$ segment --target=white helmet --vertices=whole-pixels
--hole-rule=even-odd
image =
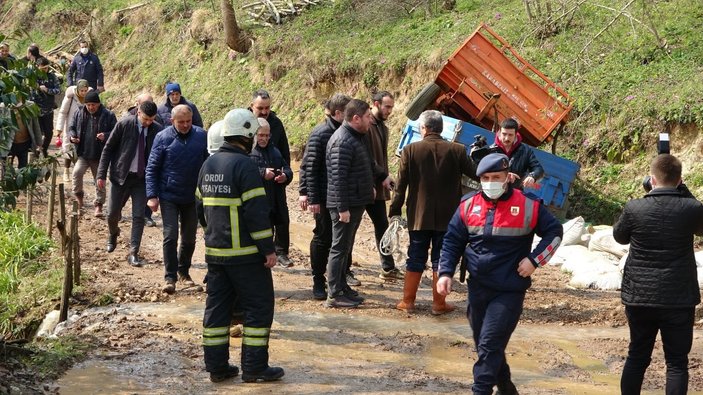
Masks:
[[[223,122],[224,123],[221,134],[223,137],[234,136],[241,136],[253,139],[259,127],[257,119],[251,111],[239,108],[229,111],[225,116]]]
[[[219,120],[211,125],[207,133],[208,152],[211,154],[215,153],[224,143],[224,138],[222,135],[224,120]]]

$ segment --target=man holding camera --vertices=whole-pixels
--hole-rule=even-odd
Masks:
[[[613,230],[614,239],[621,244],[630,244],[630,250],[624,267],[621,294],[630,330],[630,344],[621,379],[621,393],[625,395],[640,393],[645,372],[651,361],[651,355],[658,332],[660,332],[666,359],[666,394],[686,394],[688,386],[688,355],[692,346],[695,307],[700,301],[700,296],[693,245],[693,235],[703,235],[703,205],[692,196],[681,180],[682,162],[668,153],[659,155],[652,162],[650,168],[651,191],[642,198],[632,200],[627,203]]]
[[[277,257],[286,257],[286,259],[277,259],[277,265],[284,267],[294,266],[292,262],[287,258],[289,253],[290,237],[289,227],[290,221],[285,188],[293,180],[293,173],[278,148],[271,143],[271,130],[270,125],[265,118],[257,118],[260,126],[255,137],[256,143],[250,155],[259,168],[260,173],[264,182],[264,186],[271,208],[270,217],[274,234],[274,241]]]

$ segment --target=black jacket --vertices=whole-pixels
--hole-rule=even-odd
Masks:
[[[631,306],[641,306],[667,308],[692,307],[701,302],[693,246],[693,236],[703,234],[703,205],[694,198],[685,196],[682,191],[671,188],[656,188],[642,198],[629,201],[626,205],[613,230],[613,236],[618,243],[625,244],[630,243],[630,248],[623,275],[621,296],[623,304]]]
[[[270,111],[268,116],[266,119],[270,126],[270,142],[279,150],[287,164],[291,164],[289,141],[283,124],[274,111]],[[253,111],[250,107],[249,111]]]
[[[83,55],[79,52],[74,56],[67,72],[67,78],[68,86],[75,85],[79,79],[84,79],[88,81],[90,87],[96,90],[98,86],[104,86],[104,81],[103,68],[97,55],[93,52]]]
[[[58,79],[54,73],[50,71],[46,73],[46,78],[41,78],[37,80],[37,88],[32,91],[32,99],[40,107],[40,113],[42,116],[53,113],[53,110],[56,108],[55,103],[55,95],[61,94],[60,84]],[[41,91],[38,87],[43,85],[47,88],[48,92]]]
[[[273,236],[268,215],[270,208],[257,166],[243,150],[226,143],[219,150],[205,161],[199,173],[196,206],[200,223],[205,229],[204,236],[206,249],[205,258],[207,263],[227,264],[231,265],[257,263],[263,263],[266,255],[274,252]]]
[[[288,164],[284,160],[279,150],[271,142],[270,141],[266,148],[262,148],[257,144],[253,149],[250,156],[254,162],[258,167],[271,208],[271,216],[272,223],[276,225],[285,224],[290,222],[286,196],[286,186],[290,184],[293,178],[293,173]],[[265,180],[264,176],[267,168],[272,168],[281,170],[287,176],[287,181],[283,184],[277,183],[273,180]]]
[[[528,176],[532,176],[537,182],[544,174],[544,170],[534,153],[526,144],[522,143],[522,137],[517,133],[517,139],[510,152],[506,151],[504,146],[500,142],[496,134],[495,145],[491,146],[499,152],[506,154],[509,158],[510,168],[510,172],[517,174],[520,178],[511,184],[514,188],[523,189],[522,182]]]
[[[327,207],[342,212],[347,211],[351,207],[365,206],[373,202],[373,188],[374,184],[373,171],[373,163],[367,148],[362,139],[363,135],[355,130],[345,121],[340,128],[334,133],[328,142],[326,153],[326,160],[328,184],[327,189]]]
[[[141,126],[136,116],[127,116],[118,122],[107,140],[100,159],[97,176],[98,179],[105,179],[109,166],[110,172],[110,181],[115,184],[123,185],[128,176],[133,158],[138,147],[138,138]],[[155,136],[163,127],[154,121],[147,130],[144,162],[146,166]]]
[[[71,137],[79,137],[80,141],[76,147],[77,156],[87,160],[99,160],[104,146],[110,134],[117,122],[115,114],[102,105],[98,109],[95,114],[90,114],[85,105],[75,112],[69,127],[69,133]],[[89,122],[96,122],[96,129],[93,130],[94,134],[89,134]],[[96,138],[97,133],[105,133],[105,140],[101,141]]]
[[[306,195],[308,199],[308,204],[325,204],[327,199],[327,178],[326,149],[328,141],[341,124],[328,115],[324,122],[316,126],[310,134],[301,166],[301,171],[299,189],[300,195]]]

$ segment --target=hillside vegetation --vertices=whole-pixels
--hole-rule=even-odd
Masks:
[[[292,144],[301,149],[312,126],[322,118],[321,102],[338,90],[367,100],[375,89],[387,89],[396,95],[396,108],[390,127],[396,132],[405,121],[404,108],[424,84],[433,80],[443,61],[484,21],[515,46],[519,53],[566,90],[574,101],[573,119],[559,139],[557,153],[582,164],[581,178],[573,190],[570,215],[582,215],[593,222],[612,222],[624,200],[641,194],[640,180],[656,150],[657,132],[664,130],[672,132],[672,152],[685,159],[686,180],[696,194],[703,197],[703,164],[700,159],[698,126],[703,125],[703,40],[703,2],[684,0],[614,0],[610,1],[540,0],[554,5],[552,21],[536,18],[530,22],[522,0],[457,0],[453,11],[419,8],[409,13],[399,1],[338,0],[327,5],[311,8],[295,19],[277,27],[259,27],[245,21],[240,0],[234,2],[240,21],[254,37],[253,51],[245,55],[230,53],[224,43],[218,3],[213,1],[178,1],[156,0],[143,7],[119,14],[114,11],[137,3],[125,0],[39,1],[12,1],[2,4],[2,31],[14,34],[13,52],[21,55],[29,42],[37,42],[43,50],[65,43],[83,31],[88,33],[106,68],[107,90],[104,97],[113,109],[124,110],[139,91],[147,90],[161,96],[166,80],[180,81],[184,96],[199,105],[207,126],[220,118],[232,107],[249,105],[251,91],[263,86],[272,93],[274,109],[285,122]],[[561,19],[558,4],[564,4],[567,15]]]

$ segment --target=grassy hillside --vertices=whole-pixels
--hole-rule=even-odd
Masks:
[[[10,43],[15,49],[34,41],[45,49],[67,41],[87,27],[107,70],[107,100],[113,108],[123,110],[142,89],[160,94],[167,79],[180,81],[184,95],[200,107],[207,125],[219,119],[232,107],[249,105],[251,91],[264,86],[273,94],[274,108],[284,121],[293,144],[301,148],[310,129],[323,115],[319,104],[336,90],[367,99],[376,88],[391,90],[397,97],[391,128],[396,131],[405,121],[404,108],[424,83],[433,80],[444,59],[471,34],[481,21],[487,22],[533,64],[568,91],[574,102],[573,119],[558,142],[558,153],[583,165],[581,180],[574,190],[571,215],[582,215],[595,222],[611,222],[624,200],[642,193],[638,183],[655,151],[657,131],[672,131],[672,151],[686,159],[687,181],[700,196],[703,189],[697,131],[703,123],[703,41],[703,3],[686,0],[658,0],[632,3],[622,15],[618,12],[630,0],[613,0],[604,5],[583,3],[574,14],[559,19],[560,12],[554,12],[558,32],[541,36],[535,32],[550,23],[529,21],[522,0],[457,0],[455,10],[407,11],[395,1],[340,0],[309,10],[285,25],[266,28],[243,23],[254,37],[254,50],[246,55],[230,54],[224,44],[217,2],[158,0],[134,11],[118,15],[112,11],[137,3],[123,0],[69,2],[56,0],[38,1],[13,1],[2,5],[2,31],[31,27]],[[235,0],[241,22],[245,17]]]

